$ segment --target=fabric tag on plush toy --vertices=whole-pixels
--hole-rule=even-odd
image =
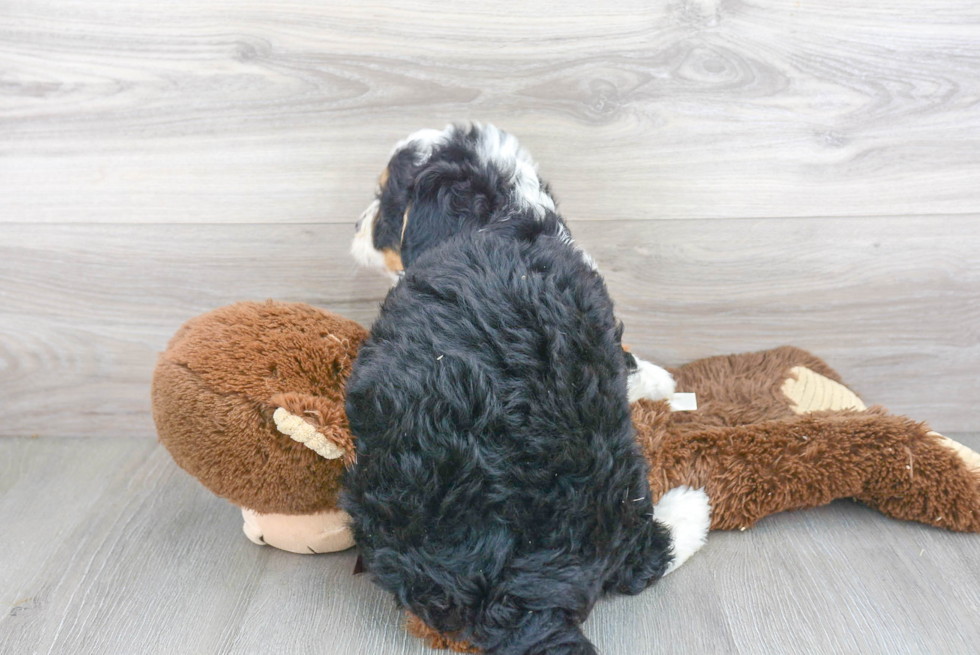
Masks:
[[[695,393],[674,393],[669,400],[669,404],[672,411],[695,411],[698,407]]]

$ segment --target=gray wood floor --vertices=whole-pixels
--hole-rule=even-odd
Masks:
[[[0,653],[410,653],[425,650],[402,634],[389,600],[351,572],[352,554],[307,558],[255,547],[243,538],[235,511],[178,470],[154,441],[147,391],[156,354],[181,322],[235,300],[272,298],[313,303],[370,324],[387,287],[383,279],[356,269],[345,250],[393,142],[411,131],[465,118],[493,122],[517,134],[541,164],[577,239],[596,257],[618,304],[633,351],[670,366],[708,355],[795,344],[826,358],[865,399],[928,422],[941,432],[980,435],[980,4],[972,0],[866,2],[762,0],[424,2],[420,0],[171,0],[1,0],[0,5]],[[714,534],[704,552],[641,597],[600,603],[585,629],[605,653],[977,653],[980,636],[980,539],[889,521],[859,506],[839,502],[820,510],[771,518],[746,534]]]
[[[254,545],[242,535],[239,511],[209,493],[174,465],[167,452],[150,440],[124,438],[90,439],[0,439],[0,652],[11,655],[59,653],[76,655],[205,653],[378,655],[432,652],[404,634],[390,598],[362,576],[353,577],[354,552],[304,557]],[[915,653],[975,653],[980,637],[980,538],[888,519],[860,505],[842,500],[823,508],[770,517],[748,532],[713,532],[705,548],[680,569],[638,596],[600,601],[584,628],[587,634],[606,655],[645,653],[684,654]],[[980,450],[980,435],[957,435],[965,443]]]

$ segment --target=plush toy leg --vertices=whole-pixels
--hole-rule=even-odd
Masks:
[[[242,508],[243,530],[249,539],[258,545],[270,545],[276,548],[299,554],[319,554],[344,550],[354,545],[354,539],[349,525],[350,517],[340,509],[305,515],[260,514],[250,509]]]
[[[955,441],[937,433],[931,431],[929,434],[937,438],[940,444],[955,453],[967,466],[971,471],[980,472],[980,455],[971,449]]]
[[[857,499],[894,518],[913,520],[958,531],[980,532],[980,455],[960,444],[909,420],[891,416],[895,430],[890,434],[896,443],[887,445],[875,461],[879,464]],[[781,387],[781,392],[791,403],[790,410],[799,415],[815,412],[851,410],[864,411],[866,407],[859,397],[842,384],[803,366],[794,366]],[[907,461],[900,461],[903,453],[908,457]],[[883,414],[883,410],[876,409],[874,413]]]
[[[862,492],[856,499],[881,512],[896,519],[912,520],[955,531],[968,532],[980,532],[980,455],[968,448],[929,429],[924,425],[906,421],[906,433],[897,435],[897,439],[884,447],[884,451],[878,458],[879,466],[869,477]]]
[[[712,529],[746,529],[762,518],[776,512],[820,506],[839,498],[855,498],[894,518],[913,520],[959,531],[980,531],[980,473],[971,470],[963,457],[923,424],[873,411],[818,414],[740,426],[681,431],[638,429],[640,443],[651,462],[651,492],[654,498],[679,485],[703,486],[712,503]],[[639,425],[655,425],[665,410],[654,403],[633,409],[635,418],[640,411]]]

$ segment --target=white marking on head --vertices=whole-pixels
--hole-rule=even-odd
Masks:
[[[517,138],[491,124],[483,125],[476,121],[468,123],[450,124],[443,129],[420,129],[396,143],[391,152],[391,157],[409,146],[415,151],[415,165],[421,165],[428,161],[437,147],[446,143],[456,130],[474,129],[477,133],[476,154],[484,164],[490,163],[507,176],[507,183],[513,190],[512,200],[523,209],[531,209],[537,218],[542,219],[547,211],[555,211],[554,199],[543,188],[537,170],[538,166],[527,151],[519,145]]]
[[[514,199],[522,209],[531,209],[539,219],[544,218],[546,211],[555,211],[554,201],[542,186],[537,170],[537,165],[526,150],[520,146],[516,137],[490,124],[482,126],[478,123],[472,123],[479,132],[477,154],[484,163],[491,163],[504,174],[509,174],[508,183],[514,190]]]
[[[415,132],[396,143],[392,150],[389,158],[393,157],[399,152],[407,147],[411,146],[415,151],[416,155],[415,160],[416,165],[420,165],[426,162],[430,158],[435,147],[445,142],[453,126],[449,125],[444,130],[430,129],[422,129]]]

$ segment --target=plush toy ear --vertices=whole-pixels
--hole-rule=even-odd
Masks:
[[[326,459],[344,459],[345,463],[352,463],[354,455],[353,439],[350,434],[342,406],[323,398],[293,392],[275,395],[271,400],[271,404],[278,406],[273,415],[273,419],[279,432],[304,445]]]

